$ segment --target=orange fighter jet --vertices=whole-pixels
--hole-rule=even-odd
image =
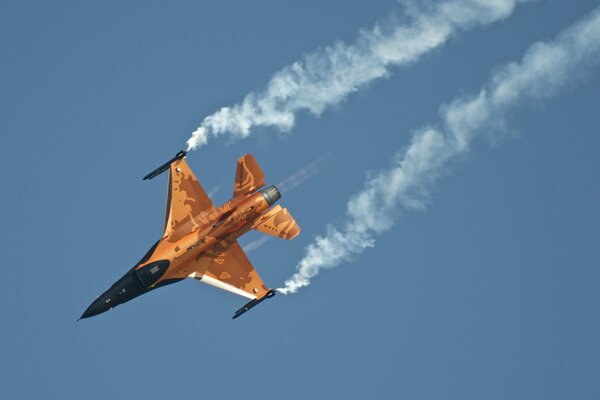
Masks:
[[[267,288],[238,243],[237,238],[252,229],[289,240],[300,234],[300,228],[287,210],[279,206],[271,207],[281,196],[275,185],[259,190],[265,185],[263,173],[251,154],[245,155],[238,160],[232,199],[216,208],[185,161],[186,153],[182,151],[166,163],[149,174],[143,179],[151,179],[169,169],[166,212],[163,235],[138,263],[86,309],[81,318],[88,318],[104,312],[158,287],[174,283],[186,278],[192,278],[245,297],[252,300],[234,314],[235,319],[262,301],[275,295],[275,290]]]

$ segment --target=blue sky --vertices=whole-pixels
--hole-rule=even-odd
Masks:
[[[571,74],[559,91],[542,101],[527,98],[508,108],[504,127],[474,141],[469,152],[452,161],[430,188],[428,206],[421,211],[399,210],[393,227],[376,237],[376,245],[314,278],[311,285],[290,296],[279,295],[235,321],[229,318],[245,299],[192,281],[157,290],[98,317],[75,323],[85,308],[143,255],[161,234],[166,184],[165,176],[143,183],[141,177],[179,151],[204,118],[222,107],[240,103],[249,92],[261,92],[276,71],[335,41],[354,42],[360,29],[371,29],[377,21],[405,21],[405,10],[396,0],[299,2],[256,1],[232,2],[4,2],[0,5],[0,103],[0,161],[4,194],[2,242],[4,269],[2,350],[0,398],[225,398],[251,396],[266,398],[332,398],[590,399],[599,397],[598,251],[600,247],[597,136],[600,81],[597,65]],[[560,32],[585,17],[598,5],[593,1],[538,1],[518,5],[509,18],[463,31],[409,65],[390,66],[390,76],[368,83],[316,117],[300,109],[294,127],[285,134],[272,127],[256,127],[245,140],[218,137],[188,155],[188,162],[217,204],[229,199],[236,161],[243,153],[253,153],[271,183],[277,183],[327,153],[334,154],[318,173],[281,199],[304,230],[293,242],[270,240],[248,254],[267,284],[278,288],[291,276],[316,236],[326,234],[328,225],[344,226],[348,199],[364,187],[365,178],[389,168],[393,156],[407,147],[418,129],[441,122],[440,106],[479,92],[505,64],[519,61],[534,42],[553,41]],[[242,245],[261,238],[251,232]]]

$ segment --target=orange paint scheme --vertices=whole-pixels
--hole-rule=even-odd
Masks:
[[[233,198],[216,208],[185,161],[185,152],[181,157],[173,159],[169,167],[167,203],[163,236],[141,261],[88,308],[82,318],[93,316],[112,308],[157,287],[186,278],[193,278],[253,300],[235,314],[234,319],[267,297],[271,297],[276,293],[266,286],[238,243],[236,239],[253,228],[288,240],[298,236],[300,229],[287,210],[277,206],[268,211],[281,196],[274,186],[258,191],[265,183],[263,174],[253,156],[248,154],[239,159],[235,176]],[[158,169],[152,178],[163,171]]]

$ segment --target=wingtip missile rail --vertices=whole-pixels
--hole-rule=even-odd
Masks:
[[[272,288],[266,295],[259,299],[256,299],[252,300],[243,306],[243,307],[236,311],[232,319],[235,319],[239,317],[252,308],[259,304],[266,299],[270,298],[276,295],[276,291]]]
[[[179,151],[174,157],[161,166],[157,168],[148,174],[142,179],[145,180],[149,180],[159,175],[168,169],[171,163],[186,156],[188,154],[184,151]]]

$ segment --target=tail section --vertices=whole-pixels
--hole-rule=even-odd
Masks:
[[[247,154],[238,159],[235,177],[233,196],[235,197],[242,194],[251,193],[257,189],[265,185],[264,175],[252,154]]]
[[[278,205],[262,216],[254,223],[253,228],[257,230],[270,235],[288,240],[295,238],[300,233],[301,229],[296,222],[287,209],[282,208],[282,207]]]
[[[295,238],[300,232],[300,228],[287,209],[285,209],[278,205],[257,219],[253,224],[252,228],[265,233],[288,240]],[[233,197],[253,192],[265,185],[264,175],[252,154],[246,154],[238,160],[235,178]],[[270,206],[276,202],[281,196],[275,185],[261,191],[266,200]]]

